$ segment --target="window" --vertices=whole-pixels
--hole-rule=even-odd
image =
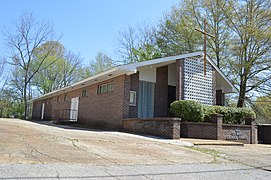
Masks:
[[[98,88],[98,94],[109,92],[114,91],[114,84],[112,81],[111,83],[99,85]]]
[[[89,93],[87,89],[83,89],[82,93],[82,97],[88,97]]]
[[[67,101],[68,99],[68,95],[66,93],[64,96],[64,101]]]
[[[107,85],[107,88],[108,92],[114,91],[114,87],[113,83],[111,83]]]
[[[60,101],[60,95],[59,97],[58,95],[57,100],[56,102],[59,103]]]
[[[50,104],[51,103],[51,99],[47,99],[46,104]]]
[[[129,99],[129,105],[132,106],[136,106],[136,91],[130,91],[130,99],[129,97],[130,101]]]

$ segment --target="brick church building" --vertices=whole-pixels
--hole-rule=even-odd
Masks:
[[[195,100],[207,105],[224,105],[224,94],[235,92],[235,88],[209,57],[207,57],[206,76],[204,76],[203,69],[203,52],[191,53],[129,64],[116,67],[61,89],[43,95],[38,98],[32,100],[33,105],[32,116],[33,119],[55,120],[61,120],[74,121],[95,127],[99,127],[120,130],[122,129],[122,120],[126,118],[166,117],[170,115],[169,107],[172,102],[176,100]]]

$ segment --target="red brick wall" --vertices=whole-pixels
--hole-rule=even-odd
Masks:
[[[252,144],[251,133],[251,126],[247,125],[235,125],[223,124],[222,137],[223,140],[238,141],[248,144]],[[237,135],[237,130],[239,134],[239,138]],[[255,143],[254,141],[253,145]]]
[[[191,138],[208,139],[217,139],[217,126],[216,124],[208,123],[189,122],[182,122],[181,125],[181,137]]]
[[[123,129],[125,132],[129,132],[137,134],[153,135],[172,139],[179,139],[180,137],[180,121],[182,121],[178,118],[139,118],[141,119],[135,118],[136,119],[130,118],[132,119],[124,119],[123,122]]]
[[[184,98],[184,59],[180,59],[176,61],[176,70],[177,68],[176,73],[176,100],[183,100]]]
[[[139,88],[139,73],[137,72],[136,74],[132,74],[130,77],[130,90],[132,91],[136,91],[136,106],[130,106],[129,109],[129,116],[130,118],[134,118],[138,117],[138,104]]]
[[[213,80],[212,78],[213,82],[213,105],[216,105],[217,100],[216,99],[216,73],[217,73],[214,67],[212,68]]]
[[[107,81],[102,82],[69,92],[67,93],[68,97],[67,101],[64,101],[64,91],[63,93],[53,97],[51,101],[51,111],[52,119],[59,118],[56,116],[61,116],[62,110],[65,109],[70,109],[71,99],[75,97],[80,97],[79,102],[78,122],[84,124],[91,125],[97,127],[115,129],[122,129],[122,119],[128,115],[129,115],[129,101],[127,102],[129,95],[128,93],[130,89],[130,85],[129,83],[130,77],[126,75],[122,75]],[[114,81],[114,90],[115,91],[101,94],[97,94],[98,85]],[[40,118],[40,116],[41,106],[37,105],[42,101],[34,102],[34,104],[38,104],[33,106],[33,116]],[[88,89],[89,93],[89,97],[82,97],[82,89]],[[57,97],[60,96],[60,102],[57,103]],[[128,109],[128,112],[124,109]],[[48,112],[49,114],[49,107]]]
[[[255,127],[255,124],[247,125],[222,124],[222,118],[221,116],[217,116],[212,119],[214,119],[213,123],[199,122],[182,122],[181,125],[180,137],[193,138],[205,139],[224,140],[234,141],[241,142],[248,144],[254,144],[258,142],[254,140],[257,138],[257,131]]]
[[[32,119],[40,119],[41,117],[41,113],[42,105],[41,101],[35,101],[37,102],[33,102],[33,108],[32,115]]]
[[[168,66],[163,66],[165,67],[160,67],[156,69],[156,81],[155,88],[154,107],[154,117],[167,117],[168,108],[167,110],[168,102]]]

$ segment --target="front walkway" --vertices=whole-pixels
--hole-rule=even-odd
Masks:
[[[205,145],[212,145],[229,146],[243,146],[245,145],[241,142],[226,141],[222,140],[217,140],[201,139],[185,138],[181,138],[180,140],[184,142],[188,142],[191,143],[196,146]]]

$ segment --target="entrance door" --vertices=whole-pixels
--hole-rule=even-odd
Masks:
[[[70,121],[74,121],[76,122],[78,118],[78,111],[79,101],[79,97],[75,97],[77,98],[72,98],[71,101],[71,106],[70,110],[71,108],[70,115]]]
[[[140,81],[139,94],[138,111],[138,117],[140,118],[144,118],[153,117],[154,115],[154,89],[155,83],[150,82]]]
[[[168,116],[171,116],[172,115],[170,111],[170,106],[172,102],[176,101],[176,86],[168,86]]]
[[[42,103],[41,116],[42,121],[44,118],[45,104],[46,103]]]

